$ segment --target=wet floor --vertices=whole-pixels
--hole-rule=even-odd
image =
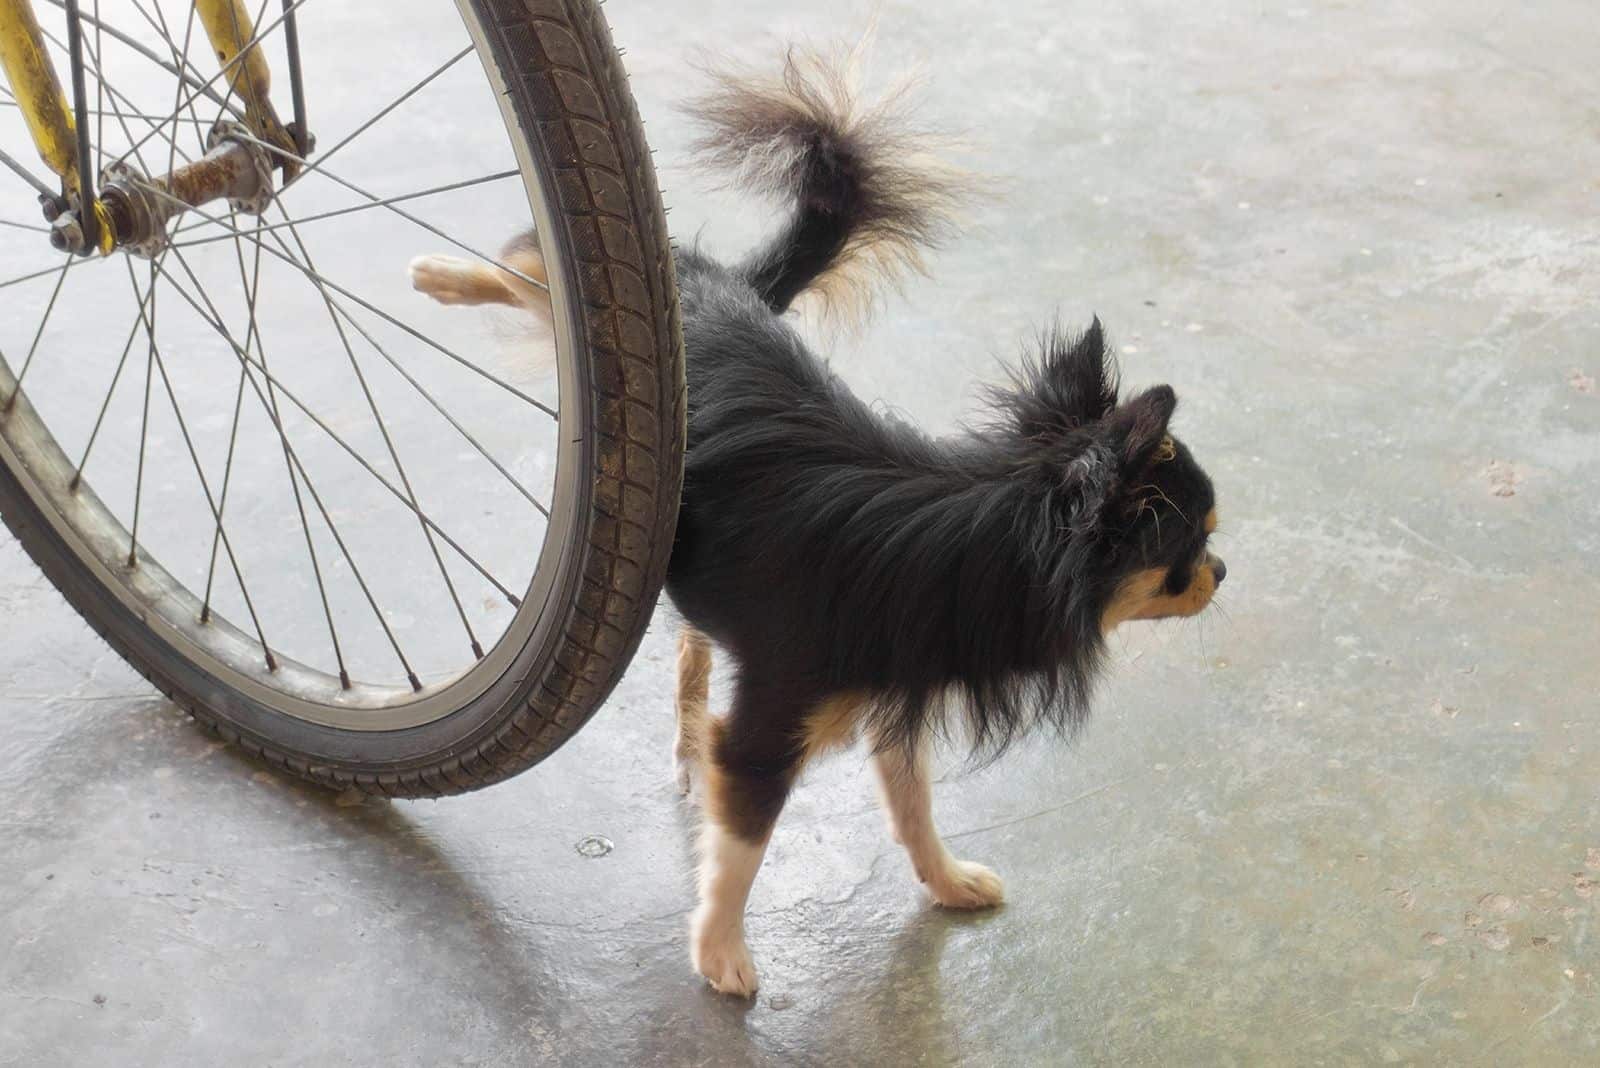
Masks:
[[[1285,6],[1236,0],[1208,5],[884,4],[879,56],[924,64],[928,115],[965,130],[965,163],[996,178],[969,229],[860,336],[828,340],[858,390],[936,429],[954,428],[1039,322],[1103,318],[1133,384],[1170,381],[1182,397],[1176,428],[1216,479],[1229,579],[1220,606],[1199,621],[1126,628],[1088,731],[1071,749],[1039,739],[978,773],[946,758],[935,811],[955,851],[1006,876],[1009,904],[988,916],[948,915],[929,906],[882,823],[860,752],[814,771],[785,812],[752,898],[749,936],[764,982],[752,1003],[712,995],[687,966],[691,813],[674,793],[669,765],[671,628],[663,613],[612,701],[573,742],[531,773],[481,794],[439,802],[345,804],[240,760],[193,729],[79,623],[8,536],[0,559],[0,1064],[753,1064],[1380,1063],[1578,1064],[1600,1060],[1600,578],[1600,245],[1592,226],[1600,184],[1593,18],[1588,4],[1547,3],[1535,18],[1487,2]],[[670,105],[695,86],[684,56],[703,45],[757,60],[772,34],[827,36],[856,23],[855,4],[709,3],[691,14],[617,0],[607,6],[646,116],[678,238],[741,252],[767,219],[689,171],[686,126]]]

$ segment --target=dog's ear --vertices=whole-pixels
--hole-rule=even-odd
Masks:
[[[992,397],[1019,435],[1032,441],[1057,437],[1105,417],[1116,406],[1118,386],[1116,364],[1105,343],[1101,324],[1097,316],[1086,332],[1075,336],[1064,333],[1059,326],[1052,327],[1041,337],[1039,355],[1025,359],[1013,375],[1010,387],[996,390]]]
[[[1143,481],[1150,464],[1174,457],[1176,448],[1168,432],[1168,424],[1177,404],[1176,395],[1170,386],[1162,385],[1147,390],[1120,406],[1094,428],[1094,438],[1081,449],[1065,469],[1065,480],[1072,488],[1069,522],[1074,528],[1100,521],[1103,514]]]
[[[1168,426],[1177,404],[1176,394],[1169,385],[1158,385],[1143,392],[1119,407],[1104,421],[1104,440],[1116,454],[1122,474],[1130,476],[1142,472],[1160,457],[1171,458],[1168,454],[1173,448],[1168,432]]]
[[[1122,481],[1117,454],[1105,443],[1096,441],[1090,443],[1066,466],[1064,483],[1070,488],[1068,499],[1067,524],[1073,529],[1083,531],[1098,524]]]

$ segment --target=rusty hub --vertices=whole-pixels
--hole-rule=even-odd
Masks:
[[[146,177],[122,161],[108,166],[103,174],[100,196],[106,207],[118,247],[147,258],[157,255],[167,244],[167,221],[187,210],[226,198],[234,210],[259,215],[270,205],[275,191],[269,152],[244,136],[249,132],[238,124],[223,122],[214,127],[208,139],[209,151],[201,159],[177,168],[164,176]]]

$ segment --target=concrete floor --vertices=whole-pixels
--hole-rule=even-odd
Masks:
[[[961,240],[861,338],[841,343],[840,370],[862,390],[935,427],[952,427],[1034,322],[1100,314],[1121,345],[1130,382],[1172,381],[1183,399],[1179,432],[1216,477],[1230,577],[1222,606],[1199,622],[1128,628],[1090,730],[1071,750],[1039,740],[980,774],[950,768],[935,807],[957,850],[1007,877],[1010,904],[988,916],[933,911],[882,826],[860,754],[818,768],[787,809],[753,896],[749,936],[765,981],[753,1004],[711,995],[686,964],[690,820],[668,772],[670,628],[659,618],[626,681],[584,734],[532,773],[485,793],[440,803],[340,805],[234,757],[194,731],[76,620],[9,539],[0,553],[0,1064],[519,1064],[1595,1063],[1600,1057],[1600,577],[1600,240],[1600,118],[1592,5],[1566,0],[1523,13],[1486,0],[1369,5],[1015,3],[996,8],[885,2],[880,54],[927,64],[929,111],[969,130],[973,165],[1004,179]],[[741,250],[763,220],[694,180],[685,165],[684,54],[706,43],[754,57],[769,34],[829,34],[857,21],[856,5],[713,1],[693,14],[619,0],[608,5],[657,148],[676,233]],[[576,848],[590,834],[615,844],[596,858]]]

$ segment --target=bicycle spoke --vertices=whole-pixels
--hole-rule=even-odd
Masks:
[[[291,403],[403,505],[410,509],[410,504],[404,494],[379,472],[364,456],[328,425],[303,401],[262,365],[250,359],[215,315],[215,308],[208,313],[167,270],[160,268],[160,272],[172,287],[233,350],[235,357],[264,379],[280,395]],[[509,589],[426,513],[418,513],[421,519],[467,563],[502,594],[513,607],[521,606],[521,598]],[[271,410],[251,373],[250,382],[271,417]],[[304,471],[297,456],[294,464]]]
[[[143,319],[145,307],[154,289],[146,292],[141,300],[123,350],[113,374],[110,385],[102,402],[89,438],[69,484],[69,488],[76,489],[81,481],[82,474],[99,433],[121,375],[132,350],[133,342],[137,336]],[[165,252],[157,260],[164,260]]]
[[[59,262],[48,267],[23,275],[0,282],[0,290],[8,287],[54,274],[62,269]]]
[[[142,488],[148,432],[149,406],[154,357],[156,345],[155,336],[156,302],[154,292],[157,266],[152,260],[151,267],[150,294],[148,312],[142,309],[140,315],[146,330],[148,345],[138,456],[133,518],[130,534],[130,545],[127,567],[132,568],[137,566],[138,529],[142,499]]]
[[[8,410],[22,390],[23,382],[32,363],[62,289],[66,277],[77,260],[70,258],[63,262],[59,270],[59,275],[21,369],[17,376],[13,392],[6,402]]]
[[[171,121],[159,116],[143,112],[123,112],[113,108],[96,107],[87,110],[89,114],[103,120],[105,116],[138,119],[152,126],[163,121]],[[209,128],[210,124],[198,119],[181,117],[175,121],[191,124],[205,126]],[[20,105],[13,100],[0,100],[0,107],[20,108]],[[103,134],[97,133],[96,140],[97,144],[103,141]],[[85,41],[86,51],[92,52],[94,48]]]
[[[224,467],[224,474],[217,507],[217,523],[214,531],[208,564],[205,594],[202,601],[201,622],[208,620],[218,550],[222,529],[221,520],[226,508],[230,486],[244,392],[246,367],[241,366],[231,420],[229,438]],[[257,340],[256,302],[259,282],[260,264],[259,250],[255,255],[252,273],[247,276],[240,242],[234,242],[241,280],[245,288],[250,324],[246,334],[245,347],[248,352],[252,342]]]
[[[97,68],[95,116],[96,120],[96,130],[95,143],[104,144],[104,83]],[[93,0],[94,40],[93,50],[96,55],[102,54],[103,40],[100,19],[100,0]]]
[[[297,218],[293,220],[253,228],[252,232],[259,234],[286,228],[367,211],[397,203],[445,193],[520,176],[520,171],[512,169],[374,201]],[[186,248],[234,238],[230,233],[172,243],[175,247]],[[204,228],[207,224],[203,219],[201,222],[179,227],[172,233],[173,238],[193,230]]]
[[[0,149],[0,162],[15,173],[31,186],[37,192],[52,199],[57,196],[58,192],[35,175],[6,152]]]
[[[276,671],[276,661],[262,631],[261,625],[230,541],[222,524],[221,514],[206,479],[158,347],[152,344],[152,354],[198,480],[214,517],[227,555],[263,652],[267,670]],[[138,289],[130,259],[128,266],[130,282],[137,296]]]
[[[340,317],[325,289],[318,284],[318,292],[322,297],[331,321],[347,357],[412,508],[419,517],[420,529],[434,558],[448,593],[467,635],[475,657],[482,659],[483,650],[473,630],[435,541],[425,523],[420,523],[421,509],[411,482],[392,439],[387,426],[341,323]],[[291,225],[289,231],[307,267],[314,267],[312,259],[297,230]],[[282,246],[282,238],[275,232],[272,237]]]
[[[317,161],[308,163],[306,169],[296,176],[296,182],[313,172],[319,170],[326,161],[438,77],[442,75],[463,58],[474,51],[474,45],[468,45],[364,122],[329,149],[319,154]]]
[[[181,56],[175,48],[171,32],[167,27],[164,15],[157,3],[157,13],[161,20],[160,29],[168,46],[172,50],[175,63],[182,69],[190,69],[189,54],[197,5],[190,3]],[[182,113],[185,100],[183,92],[184,84],[180,78],[175,90],[173,115],[175,119]],[[178,128],[175,122],[169,149],[168,174],[175,168],[178,136]],[[193,97],[188,100],[190,114],[197,118],[193,109]],[[142,10],[137,0],[133,0],[134,4]]]

